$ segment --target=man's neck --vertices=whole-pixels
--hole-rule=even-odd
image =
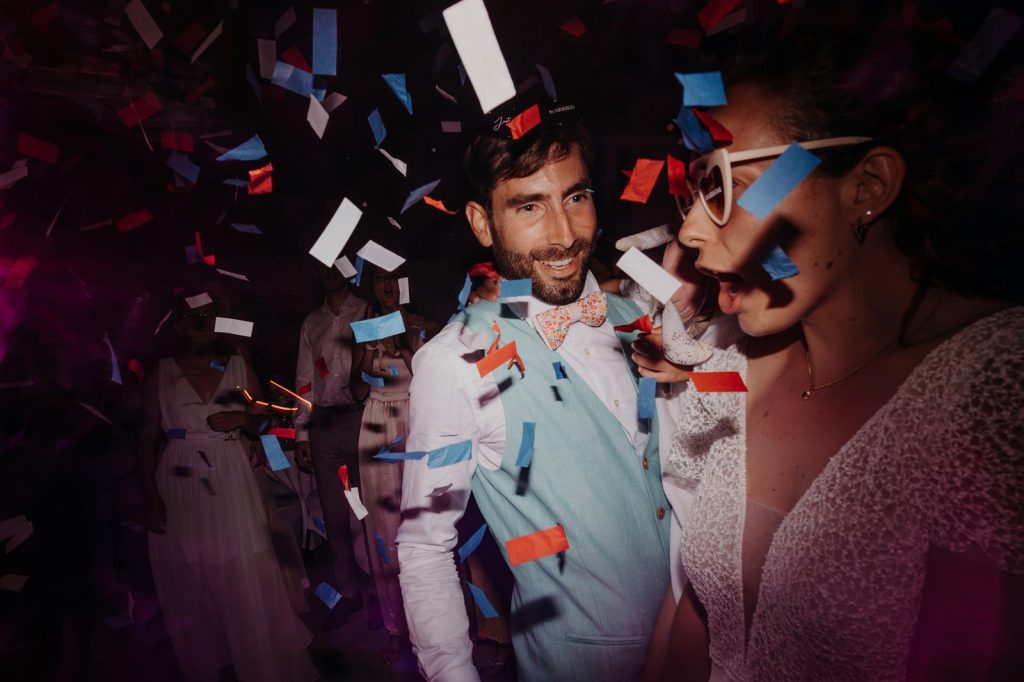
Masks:
[[[347,288],[343,288],[337,291],[328,292],[325,298],[325,303],[331,311],[332,313],[337,314],[340,310],[342,306],[351,294]]]

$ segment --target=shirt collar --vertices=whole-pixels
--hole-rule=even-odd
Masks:
[[[529,323],[533,326],[533,318],[539,313],[559,307],[553,304],[545,303],[531,295],[511,297],[502,300],[518,314],[527,319]],[[594,275],[588,270],[580,298],[601,290]]]
[[[366,305],[355,293],[350,293],[340,307],[337,315],[333,312],[327,302],[326,297],[323,302],[321,309],[324,314],[331,318],[343,318],[347,319],[351,318],[351,311],[357,311]]]

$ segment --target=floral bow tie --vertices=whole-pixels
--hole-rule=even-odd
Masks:
[[[599,291],[580,298],[577,302],[538,313],[535,317],[538,332],[551,350],[555,351],[561,346],[567,335],[570,325],[576,322],[581,321],[588,326],[597,327],[603,324],[607,315],[607,301],[604,293]]]

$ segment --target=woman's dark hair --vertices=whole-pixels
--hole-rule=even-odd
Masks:
[[[726,74],[727,83],[757,86],[773,103],[773,124],[783,139],[800,141],[852,135],[873,137],[873,142],[821,152],[818,172],[836,177],[848,171],[870,147],[884,144],[900,150],[908,169],[901,195],[888,212],[897,244],[914,262],[916,278],[968,294],[990,295],[1017,301],[1024,300],[1024,280],[1014,273],[1024,252],[1021,224],[1019,105],[999,101],[998,92],[1008,84],[1003,76],[1016,61],[1006,53],[973,84],[961,84],[946,73],[960,49],[929,34],[913,33],[898,23],[882,21],[872,29],[857,30],[848,36],[804,34],[780,40],[767,50],[738,57]]]
[[[590,135],[579,121],[544,121],[520,140],[512,140],[493,135],[484,134],[478,135],[467,150],[464,159],[464,166],[469,186],[469,198],[480,204],[491,214],[491,195],[495,187],[504,180],[532,175],[550,161],[556,161],[566,158],[574,148],[578,149],[587,168],[593,163],[593,145]]]

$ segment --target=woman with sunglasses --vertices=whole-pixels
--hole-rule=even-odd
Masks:
[[[718,284],[718,308],[736,320],[746,336],[695,367],[694,372],[738,372],[746,392],[701,393],[688,384],[681,395],[679,426],[662,466],[666,488],[693,491],[692,508],[675,510],[688,582],[677,603],[667,594],[650,649],[647,680],[796,680],[1001,679],[1020,673],[1024,588],[1024,309],[1011,304],[1024,298],[1005,230],[1021,225],[1020,192],[1011,185],[1020,146],[999,134],[999,108],[940,74],[933,87],[915,62],[945,68],[957,50],[909,48],[905,34],[882,27],[874,40],[789,39],[770,54],[737,69],[724,106],[710,113],[733,134],[733,142],[690,163],[696,196],[677,238],[683,247],[698,251],[696,267]],[[820,165],[759,220],[740,199],[793,141],[821,159]],[[642,373],[662,379],[685,374],[638,353]],[[796,267],[770,276],[768,256]],[[995,73],[978,87],[999,86]]]

